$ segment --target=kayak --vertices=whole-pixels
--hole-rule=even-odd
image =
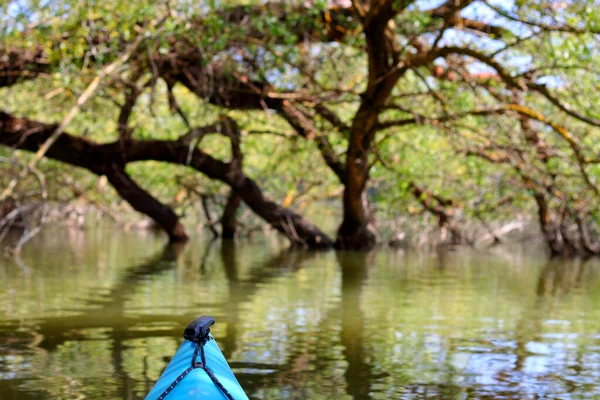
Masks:
[[[210,326],[214,324],[214,318],[207,316],[203,316],[192,321],[184,331],[184,338],[183,342],[153,388],[147,396],[145,400],[216,399],[240,400],[248,399],[211,334],[210,333]]]

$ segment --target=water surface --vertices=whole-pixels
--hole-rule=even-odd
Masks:
[[[600,398],[600,264],[595,261],[549,261],[540,253],[519,251],[485,253],[470,251],[418,253],[379,250],[370,254],[296,251],[288,250],[269,239],[251,243],[209,242],[197,237],[185,246],[167,246],[161,236],[104,229],[83,231],[48,228],[26,247],[22,266],[0,257],[0,398],[5,399],[143,399],[179,345],[182,329],[197,315],[208,314],[217,318],[212,332],[250,398],[258,399],[567,398]]]

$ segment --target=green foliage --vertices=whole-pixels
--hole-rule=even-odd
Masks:
[[[147,37],[137,55],[101,87],[100,94],[89,102],[70,125],[68,131],[101,142],[118,140],[117,121],[126,86],[135,83],[142,91],[129,120],[133,138],[175,140],[189,129],[167,100],[168,89],[158,74],[157,58],[197,52],[193,67],[206,69],[210,90],[218,91],[243,79],[264,83],[265,98],[298,95],[301,108],[312,117],[319,134],[325,136],[342,164],[349,144],[349,131],[334,126],[312,110],[315,104],[325,105],[350,127],[368,83],[367,44],[356,16],[335,16],[325,0],[304,9],[304,2],[265,3],[254,1],[161,2],[145,1],[82,2],[73,0],[54,2],[18,0],[3,4],[2,39],[14,48],[43,50],[51,67],[51,73],[3,90],[6,110],[41,121],[58,122],[104,65],[120,56],[124,46],[140,34]],[[533,121],[533,125],[554,155],[544,164],[521,130],[516,113],[465,115],[473,111],[505,105],[513,90],[503,78],[483,82],[463,80],[465,75],[489,75],[494,66],[484,60],[456,55],[430,61],[409,70],[393,89],[388,106],[379,115],[380,122],[417,117],[417,123],[383,130],[376,137],[371,162],[369,196],[382,219],[421,212],[420,201],[411,194],[410,182],[417,181],[435,195],[451,199],[469,216],[488,210],[490,219],[507,219],[518,213],[535,214],[530,187],[523,182],[523,167],[529,178],[551,188],[554,183],[566,199],[587,198],[585,207],[592,213],[592,196],[569,143],[544,121]],[[590,119],[600,119],[598,23],[600,16],[595,0],[556,3],[539,0],[508,5],[490,3],[498,15],[494,21],[482,7],[468,7],[461,15],[509,31],[505,33],[474,36],[468,29],[445,27],[429,11],[431,4],[418,1],[393,18],[394,34],[400,48],[399,56],[411,59],[419,50],[414,40],[473,49],[500,64],[512,80],[526,78],[545,87],[564,104]],[[206,126],[225,114],[235,119],[241,128],[245,173],[259,182],[270,197],[298,208],[340,196],[342,185],[322,160],[316,142],[303,140],[273,109],[235,110],[208,104],[203,96],[177,85],[172,93],[192,126]],[[228,189],[184,167],[150,162],[127,166],[129,174],[161,200],[176,206],[181,182],[191,182],[203,192],[225,196]],[[549,121],[566,127],[583,149],[584,157],[594,159],[600,133],[598,129],[558,110],[555,104],[530,90],[521,92],[520,103],[545,116]],[[91,192],[95,192],[94,178],[81,171],[49,162],[43,165],[50,177],[72,176]],[[209,155],[223,161],[231,158],[228,138],[213,135],[203,138],[199,146]],[[518,155],[524,162],[495,163],[473,155],[474,150],[486,151],[488,156]],[[593,183],[600,179],[600,166],[596,163],[584,167]],[[495,205],[509,194],[515,198],[503,208]],[[336,29],[344,34],[334,40],[328,38]],[[404,9],[408,2],[398,1],[394,9]],[[443,120],[447,116],[463,114],[462,118]],[[436,69],[447,70],[447,75],[435,74]],[[245,19],[236,19],[236,12],[245,14]],[[211,76],[222,71],[227,78]]]

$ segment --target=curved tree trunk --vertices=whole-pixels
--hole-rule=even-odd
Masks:
[[[196,148],[190,154],[190,147],[186,137],[171,141],[129,139],[103,144],[98,144],[83,138],[63,133],[48,151],[46,157],[84,168],[98,175],[105,174],[113,168],[113,164],[121,165],[125,162],[146,161],[153,160],[189,166],[211,178],[216,179],[230,186],[237,194],[253,211],[285,236],[295,245],[312,248],[325,248],[333,246],[330,238],[317,227],[298,214],[266,198],[257,183],[242,172],[237,162],[228,163],[216,159]],[[17,118],[9,114],[0,112],[0,144],[18,148],[29,151],[37,151],[38,148],[54,130],[55,126],[23,118]],[[142,193],[138,189],[133,196],[126,190],[132,190],[131,186],[123,185],[129,198],[135,198]],[[154,211],[154,207],[145,211]]]
[[[236,214],[239,207],[241,203],[240,197],[236,193],[232,191],[229,196],[222,215],[221,220],[222,231],[221,234],[222,238],[227,239],[233,239],[235,236],[237,224],[236,218]]]
[[[196,169],[200,170],[208,176],[212,178],[218,179],[230,185],[236,192],[248,207],[270,224],[274,228],[283,234],[296,246],[312,248],[324,248],[331,247],[332,243],[328,236],[317,227],[303,218],[302,216],[276,203],[265,197],[260,188],[255,181],[240,173],[231,173],[232,171],[223,170],[217,165],[205,165],[202,163],[197,165]],[[213,158],[208,164],[212,164]]]
[[[363,250],[373,248],[376,243],[376,236],[371,229],[372,214],[365,195],[366,186],[369,176],[369,155],[371,144],[376,134],[379,115],[381,108],[386,102],[399,79],[406,71],[406,67],[399,68],[399,57],[401,50],[388,23],[401,8],[409,6],[410,2],[401,2],[394,7],[395,1],[386,0],[376,4],[372,4],[362,21],[368,59],[368,80],[366,88],[361,97],[361,104],[353,119],[350,131],[350,140],[346,157],[346,167],[347,179],[344,191],[344,219],[338,231],[336,245],[340,248]]]
[[[179,220],[178,216],[171,208],[161,203],[146,191],[137,185],[125,171],[123,166],[113,165],[105,170],[105,176],[121,197],[125,200],[137,211],[147,215],[155,221],[167,234],[171,242],[185,241],[189,239],[185,229]]]
[[[549,206],[547,197],[543,193],[537,192],[533,196],[538,207],[538,215],[540,227],[544,237],[545,241],[549,248],[552,256],[594,256],[600,254],[600,245],[594,236],[590,231],[580,211],[570,210],[568,208],[557,210],[553,213]]]
[[[369,174],[368,150],[374,134],[374,130],[377,120],[377,111],[369,108],[363,104],[354,119],[348,151],[346,157],[346,177],[343,198],[344,213],[342,222],[337,233],[336,247],[342,249],[370,249],[376,245],[376,235],[369,229],[372,216],[365,192]]]

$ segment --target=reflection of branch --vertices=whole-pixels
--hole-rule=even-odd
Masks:
[[[538,279],[537,294],[543,296],[565,294],[589,281],[591,269],[589,260],[576,259],[565,264],[564,260],[551,260],[542,268]]]
[[[231,239],[235,237],[237,225],[236,215],[238,209],[241,204],[241,198],[235,191],[231,190],[224,208],[222,214],[220,221],[222,228],[222,237],[225,239]]]
[[[208,261],[211,251],[215,244],[217,239],[218,235],[215,235],[208,243],[204,254],[202,257],[200,267],[200,271],[202,272],[206,271],[206,265]]]
[[[253,263],[250,269],[241,278],[239,272],[239,259],[235,243],[230,241],[222,241],[220,256],[229,285],[229,297],[226,302],[224,321],[226,325],[226,334],[220,341],[224,355],[229,359],[239,344],[239,329],[244,326],[240,323],[240,317],[246,305],[251,303],[261,287],[284,274],[298,270],[304,261],[314,258],[319,253],[293,249],[286,249],[257,263]],[[304,353],[290,355],[283,365],[275,365],[252,363],[252,368],[265,369],[264,374],[247,376],[242,372],[238,377],[243,376],[246,390],[252,392],[254,388],[264,387],[264,380],[280,382],[285,381],[293,381],[295,385],[303,387],[305,382],[298,381],[298,370],[303,367]],[[303,348],[302,343],[294,343],[295,340],[301,341],[306,340],[308,335],[293,335],[289,339],[288,348]],[[229,360],[233,367],[241,367],[246,364]],[[323,354],[316,354],[317,359]]]
[[[149,276],[156,276],[174,268],[185,247],[181,242],[176,244],[167,244],[162,251],[141,264],[130,267],[124,273],[106,294],[102,295],[100,299],[93,295],[95,300],[87,301],[87,311],[79,315],[41,318],[32,330],[41,335],[43,339],[39,347],[46,349],[52,349],[69,339],[73,331],[83,332],[89,328],[107,328],[124,338],[147,337],[170,334],[172,331],[163,328],[143,330],[131,329],[140,323],[146,323],[150,327],[156,327],[157,323],[174,322],[181,325],[187,320],[197,316],[193,314],[185,315],[159,314],[140,316],[132,316],[125,312],[125,304],[132,294],[136,292],[140,284],[146,283]],[[19,326],[23,321],[6,321],[9,325],[14,323]],[[174,336],[180,332],[172,332]]]

